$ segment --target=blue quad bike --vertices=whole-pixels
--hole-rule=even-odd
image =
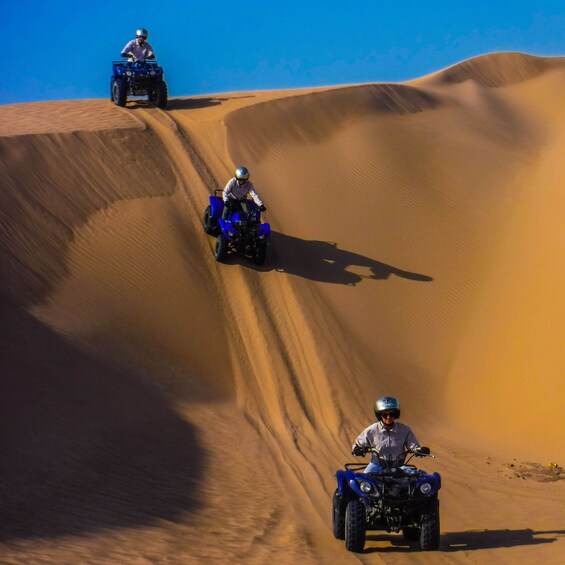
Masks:
[[[124,107],[126,105],[128,96],[147,96],[149,101],[159,108],[165,108],[167,104],[168,96],[167,86],[164,80],[164,73],[163,68],[159,66],[155,60],[151,60],[143,62],[137,61],[122,60],[113,62],[113,69],[110,86],[111,92],[111,100],[118,106]]]
[[[358,463],[347,463],[344,470],[338,470],[336,474],[337,486],[333,496],[333,510],[332,527],[335,538],[344,540],[346,549],[353,552],[363,552],[367,530],[384,530],[388,532],[401,532],[407,541],[418,541],[421,550],[426,551],[437,550],[440,542],[440,519],[438,493],[441,486],[441,476],[437,473],[430,474],[407,463],[415,455],[421,457],[432,457],[429,448],[421,447],[417,452],[406,451],[396,460],[387,459],[381,456],[376,449],[369,447],[368,451],[378,455],[380,471],[373,473],[361,472],[367,465]]]
[[[239,210],[232,212],[226,220],[222,218],[224,205],[221,195],[222,189],[215,189],[214,194],[209,197],[210,204],[206,207],[203,217],[203,225],[206,233],[217,237],[215,249],[215,257],[218,262],[224,262],[229,253],[238,253],[251,258],[255,264],[261,265],[265,262],[270,234],[270,224],[261,222],[261,211],[255,202],[249,198],[246,202],[248,211]]]

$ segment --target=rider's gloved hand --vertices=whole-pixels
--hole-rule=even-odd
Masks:
[[[424,447],[420,446],[421,447],[417,447],[414,451],[415,456],[418,457],[424,457],[430,454],[430,450],[428,447]]]
[[[352,448],[352,455],[357,456],[364,456],[367,452],[367,448],[363,446],[357,445],[359,444],[354,444]]]
[[[265,212],[266,211],[266,207],[263,205],[261,205],[259,209],[260,209],[261,212]]]

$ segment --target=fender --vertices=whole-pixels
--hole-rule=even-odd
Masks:
[[[340,470],[339,469],[336,473],[337,485],[337,489],[339,494],[342,495],[346,492],[349,487],[348,486],[348,481],[346,477],[346,471]]]
[[[218,221],[220,227],[223,234],[229,239],[233,239],[234,238],[236,234],[231,221],[220,218]]]
[[[219,219],[222,215],[224,206],[222,198],[217,196],[210,196],[209,198],[210,202],[212,217]]]

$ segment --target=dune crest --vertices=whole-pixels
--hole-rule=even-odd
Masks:
[[[372,115],[408,115],[433,109],[439,105],[439,99],[432,94],[414,87],[398,84],[371,85],[356,86],[298,95],[251,106],[234,111],[228,115],[227,124],[228,130],[240,131],[251,126],[253,134],[246,138],[237,138],[238,150],[249,152],[246,144],[253,144],[254,152],[247,159],[260,160],[264,151],[268,150],[271,134],[276,131],[277,140],[292,144],[312,144],[324,142],[344,126]],[[271,126],[268,129],[262,126],[267,123]]]
[[[468,80],[472,80],[483,86],[491,88],[498,88],[515,84],[534,78],[548,71],[562,68],[565,64],[565,57],[557,57],[553,58],[532,56],[523,53],[510,52],[506,53],[493,53],[473,58],[455,65],[432,75],[427,79],[430,84],[447,84],[460,83]]]

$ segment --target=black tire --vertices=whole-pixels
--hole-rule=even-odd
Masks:
[[[127,87],[126,83],[124,79],[120,77],[115,77],[112,82],[112,97],[113,101],[117,106],[124,107],[127,101]]]
[[[216,261],[220,262],[224,262],[226,258],[228,251],[228,239],[222,234],[220,234],[217,239],[216,243],[215,254]]]
[[[440,526],[439,501],[435,500],[431,506],[422,517],[420,536],[420,546],[423,551],[431,551],[439,549],[440,539]]]
[[[343,540],[345,539],[345,513],[342,508],[341,499],[336,488],[333,496],[332,507],[332,527],[333,533],[336,539]]]
[[[168,90],[165,81],[159,80],[154,87],[152,99],[151,101],[159,108],[165,108],[167,104],[168,100]]]
[[[345,546],[347,550],[358,553],[362,551],[365,545],[366,529],[366,516],[365,509],[360,499],[351,499],[347,505],[345,515]]]
[[[418,541],[420,538],[420,529],[416,527],[407,527],[402,529],[402,531],[404,538],[408,541]]]
[[[212,211],[211,204],[205,208],[203,219],[203,224],[205,232],[209,235],[217,236],[219,231],[217,221],[217,219],[212,216]]]
[[[253,262],[258,265],[263,265],[266,259],[267,247],[267,242],[261,241],[256,244],[253,255]]]

